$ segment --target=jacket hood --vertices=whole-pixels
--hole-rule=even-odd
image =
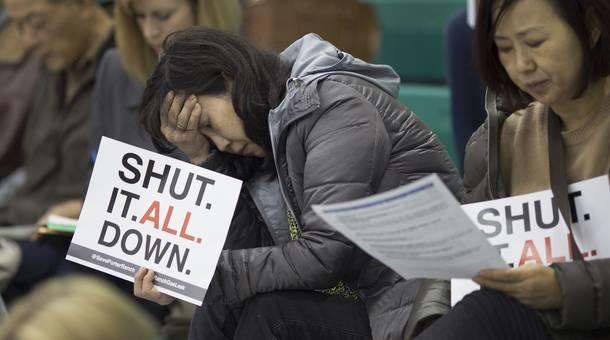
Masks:
[[[398,98],[400,79],[396,72],[389,66],[370,64],[352,56],[348,53],[340,51],[337,47],[324,40],[316,34],[310,33],[297,40],[283,52],[279,56],[284,61],[290,63],[292,66],[291,78],[297,78],[306,82],[330,73],[341,73],[362,78],[376,85],[395,98]]]

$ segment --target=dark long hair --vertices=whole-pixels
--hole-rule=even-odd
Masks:
[[[163,53],[151,77],[147,82],[139,112],[140,121],[161,152],[171,152],[174,148],[161,133],[160,109],[165,96],[170,90],[176,93],[199,95],[214,95],[229,94],[238,117],[243,120],[246,134],[254,143],[263,147],[267,155],[263,163],[265,167],[271,167],[273,156],[268,126],[268,116],[269,110],[279,105],[285,93],[285,84],[290,74],[291,65],[285,65],[276,54],[258,49],[243,38],[233,34],[210,28],[193,27],[186,30],[173,33],[165,39]]]
[[[583,58],[580,83],[576,97],[582,96],[590,83],[610,75],[610,0],[548,0],[563,20],[574,30],[580,42]],[[528,103],[533,99],[513,83],[500,61],[494,38],[497,24],[509,8],[519,0],[482,0],[479,7],[476,26],[474,50],[478,68],[483,80],[489,88],[503,95],[505,99],[513,103]],[[594,46],[590,47],[591,30],[593,22],[589,19],[593,19],[600,30],[600,38]],[[523,107],[513,107],[510,109],[519,109]],[[561,59],[566,56],[556,56]],[[496,6],[500,10],[495,12]]]

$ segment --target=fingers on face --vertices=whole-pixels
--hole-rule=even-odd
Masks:
[[[193,131],[197,129],[199,125],[200,118],[202,114],[202,108],[200,104],[196,103],[193,109],[187,124],[186,129],[190,131]]]
[[[167,120],[167,116],[173,100],[175,96],[173,92],[174,91],[169,91],[166,95],[161,106],[160,114],[162,121],[163,119]]]
[[[188,124],[193,112],[195,108],[198,105],[196,96],[189,96],[182,107],[177,117],[175,128],[179,130],[183,131],[187,130]]]
[[[180,95],[175,95],[171,103],[167,114],[168,122],[171,127],[175,128],[177,124],[179,116],[187,99],[187,95],[178,94]]]
[[[160,117],[162,134],[171,142],[179,139],[181,133],[185,131],[195,131],[199,125],[203,110],[197,100],[197,96],[176,95],[170,91],[166,96],[162,106]]]

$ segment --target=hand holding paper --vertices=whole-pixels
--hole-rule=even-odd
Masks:
[[[561,307],[561,291],[553,269],[542,265],[529,264],[518,268],[486,269],[481,271],[473,280],[483,287],[501,291],[534,309],[544,310],[545,309],[555,309]]]
[[[464,205],[463,209],[492,244],[501,250],[502,257],[515,268],[506,272],[498,271],[485,272],[477,278],[484,286],[501,290],[532,307],[542,309],[559,307],[561,303],[559,289],[552,268],[544,267],[558,262],[572,261],[575,257],[571,249],[569,231],[560,215],[550,190],[495,200]],[[610,257],[610,248],[607,241],[610,237],[608,201],[610,203],[610,189],[607,176],[601,176],[569,185],[573,235],[581,250],[585,260],[604,258]],[[479,288],[475,283],[469,280],[452,280],[452,306],[465,295]]]

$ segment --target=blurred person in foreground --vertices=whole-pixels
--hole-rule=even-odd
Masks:
[[[464,182],[467,193],[465,202],[475,202],[552,189],[558,184],[563,187],[564,195],[554,195],[559,207],[564,200],[566,221],[570,221],[567,184],[610,174],[610,3],[606,0],[495,0],[480,2],[476,31],[476,53],[482,77],[492,91],[498,94],[500,101],[488,100],[488,120],[473,136],[467,147]],[[451,312],[436,322],[422,335],[421,339],[610,339],[610,259],[554,263],[549,267],[531,264],[517,268],[483,270],[473,279],[484,288],[466,296]]]
[[[0,324],[0,339],[13,340],[32,340],[37,339],[58,340],[159,340],[157,324],[127,296],[106,283],[92,278],[74,276],[50,280],[36,287],[31,293],[17,301],[9,310],[8,318]]]

